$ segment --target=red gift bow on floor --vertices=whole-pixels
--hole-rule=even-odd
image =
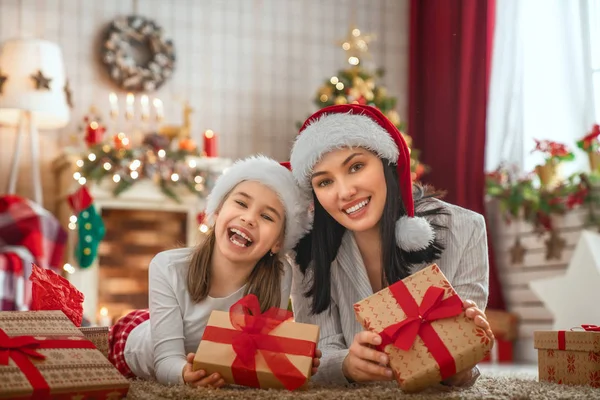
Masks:
[[[255,295],[250,294],[241,299],[232,306],[229,312],[231,324],[235,329],[231,329],[212,326],[206,327],[202,340],[226,344],[231,344],[236,354],[232,367],[232,373],[236,384],[252,387],[260,387],[256,369],[256,354],[259,350],[264,358],[268,367],[279,381],[289,390],[297,389],[305,383],[308,377],[303,375],[287,358],[286,354],[314,357],[316,346],[314,342],[275,336],[271,336],[270,332],[282,323],[292,317],[291,312],[273,307],[261,314],[259,302]]]
[[[420,336],[428,350],[439,365],[442,379],[450,377],[456,374],[456,365],[454,359],[442,340],[431,325],[432,321],[456,316],[463,312],[462,302],[458,295],[454,294],[443,301],[445,289],[434,286],[428,288],[420,305],[418,305],[403,281],[398,282],[388,287],[398,304],[406,314],[406,318],[402,321],[385,328],[380,334],[382,340],[381,349],[385,348],[388,344],[392,344],[402,350],[409,350],[418,336]]]
[[[17,366],[26,376],[33,388],[33,391],[30,398],[38,400],[46,399],[50,399],[50,387],[43,376],[30,359],[29,357],[45,360],[45,356],[35,350],[41,349],[62,348],[71,348],[94,349],[96,348],[93,343],[87,340],[76,340],[64,337],[44,340],[39,340],[31,336],[21,336],[9,337],[4,330],[0,329],[0,367],[9,365],[9,359],[13,360]]]

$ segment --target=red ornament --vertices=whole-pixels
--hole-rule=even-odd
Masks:
[[[198,225],[202,224],[204,222],[206,215],[207,214],[203,211],[197,214],[196,218]]]

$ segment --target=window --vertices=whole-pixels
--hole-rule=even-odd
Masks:
[[[589,0],[589,26],[590,38],[592,71],[593,87],[595,107],[594,106],[596,119],[600,123],[600,0]]]

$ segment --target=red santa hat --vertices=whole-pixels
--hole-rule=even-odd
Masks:
[[[401,133],[377,108],[363,105],[348,104],[331,106],[321,109],[308,118],[302,127],[293,145],[290,160],[292,172],[299,185],[307,191],[311,190],[311,176],[314,165],[327,153],[336,149],[348,147],[361,147],[374,152],[382,159],[396,165],[399,179],[400,193],[407,215],[400,218],[396,224],[396,242],[401,249],[409,252],[423,250],[433,243],[435,236],[434,230],[425,218],[415,217],[410,162],[410,151]]]

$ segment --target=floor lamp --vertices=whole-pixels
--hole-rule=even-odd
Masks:
[[[68,125],[70,114],[69,110],[70,94],[66,79],[62,54],[58,45],[48,41],[36,39],[16,39],[4,42],[0,48],[0,125],[18,127],[18,131],[7,190],[8,194],[14,194],[16,189],[20,159],[25,135],[29,132],[34,200],[41,205],[43,201],[40,171],[40,159],[38,129],[58,129]]]

